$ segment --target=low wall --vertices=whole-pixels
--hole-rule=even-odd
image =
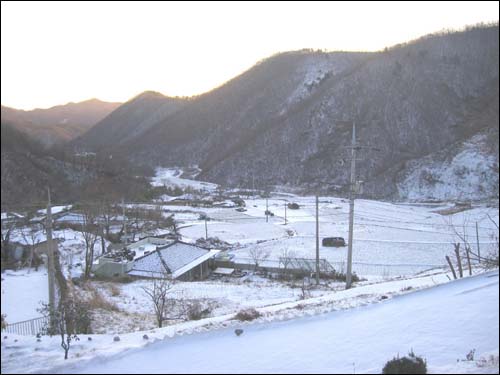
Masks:
[[[104,261],[99,263],[92,266],[92,272],[99,276],[105,277],[122,276],[126,274],[133,266],[133,262],[124,263],[120,263],[111,261]]]

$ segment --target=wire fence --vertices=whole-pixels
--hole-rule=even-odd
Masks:
[[[6,324],[6,326],[0,331],[7,333],[29,336],[32,335],[43,334],[47,329],[49,321],[49,317],[42,317],[19,322]]]
[[[361,277],[374,276],[380,276],[384,278],[399,276],[409,276],[437,268],[443,268],[445,264],[381,264],[373,263],[353,262],[352,267],[352,271]],[[336,270],[341,270],[342,274],[346,272],[346,262],[330,262]]]
[[[445,264],[388,264],[374,263],[352,262],[352,272],[361,277],[374,276],[386,277],[405,276],[409,276],[433,269],[445,267]],[[315,272],[315,259],[297,258],[291,258],[287,260],[281,259],[270,259],[262,260],[258,262],[260,268],[277,269],[283,270],[286,264],[287,270],[302,270],[306,272]],[[325,259],[320,259],[320,272],[328,273],[333,271],[345,274],[347,270],[347,263],[344,261],[328,261]],[[255,266],[255,260],[251,258],[241,257],[237,257],[232,260],[236,266],[252,270]]]

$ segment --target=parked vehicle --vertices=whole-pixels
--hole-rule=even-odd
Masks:
[[[345,242],[344,238],[340,237],[327,237],[322,239],[322,246],[331,247],[341,247],[346,246],[346,242]]]

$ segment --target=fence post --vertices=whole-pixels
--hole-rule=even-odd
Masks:
[[[469,274],[471,277],[472,273],[471,266],[470,253],[470,249],[467,245],[466,248],[466,253],[468,265],[469,270]]]
[[[460,243],[456,243],[454,244],[455,248],[455,252],[458,264],[459,274],[460,278],[463,278],[463,272],[460,255],[459,251],[460,247]]]
[[[454,279],[457,279],[457,277],[454,269],[450,259],[449,256],[445,256],[446,259],[449,265],[453,275]]]

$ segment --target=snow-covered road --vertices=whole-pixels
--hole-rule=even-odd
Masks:
[[[320,316],[299,319],[289,321],[241,326],[245,331],[239,338],[233,333],[235,328],[174,338],[151,345],[144,349],[128,351],[112,358],[96,359],[86,365],[75,367],[65,367],[61,372],[94,373],[354,373],[379,373],[386,362],[397,354],[404,355],[412,349],[427,360],[429,369],[433,372],[456,372],[457,359],[465,359],[465,355],[473,348],[478,354],[498,351],[499,333],[499,290],[498,271],[455,281],[429,289],[394,298],[386,302],[350,310],[338,311]]]

